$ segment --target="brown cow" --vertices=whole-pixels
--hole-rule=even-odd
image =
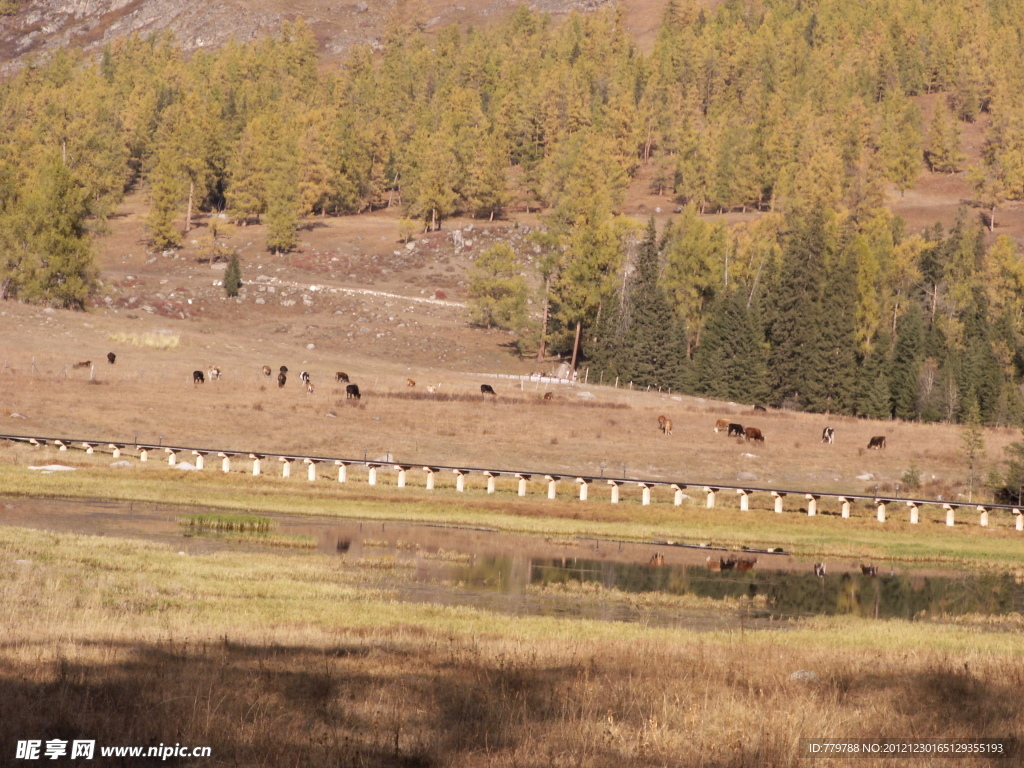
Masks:
[[[548,401],[553,400],[554,392],[552,391],[547,391],[549,392],[545,392],[543,396],[543,400]]]
[[[715,426],[714,431],[717,433],[728,429],[730,422],[726,419],[718,419]]]
[[[756,556],[755,558],[741,558],[737,560],[735,567],[737,571],[748,571],[752,569],[757,560]]]
[[[414,387],[416,386],[416,382],[412,379],[407,377],[406,382],[406,386],[409,387]]]
[[[754,441],[763,443],[765,439],[760,429],[752,427],[746,427],[744,433],[746,441]]]
[[[660,415],[658,418],[659,429],[666,435],[672,435],[672,421],[663,415]]]
[[[868,449],[884,449],[886,446],[886,440],[885,436],[874,436],[869,439]]]
[[[663,553],[656,552],[651,558],[649,564],[652,567],[662,567],[665,563],[665,559]]]
[[[347,373],[343,372],[336,372],[336,383],[349,383],[349,377]]]
[[[263,376],[270,377],[272,373],[272,368],[268,365],[264,365],[262,369]]]
[[[87,361],[76,362],[72,367],[76,369],[89,367],[92,365],[91,360],[85,360]]]

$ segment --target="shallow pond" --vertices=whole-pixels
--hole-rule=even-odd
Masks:
[[[363,558],[390,558],[407,567],[381,570],[378,583],[403,600],[465,605],[517,615],[554,615],[710,629],[743,626],[780,626],[779,620],[817,615],[854,615],[871,618],[937,619],[967,614],[998,615],[1024,611],[1024,591],[1019,574],[902,568],[876,562],[878,576],[864,576],[859,562],[829,561],[825,577],[814,576],[812,564],[782,553],[742,552],[661,542],[640,543],[587,539],[553,540],[470,528],[385,522],[265,515],[275,521],[275,535],[307,538],[317,551],[345,558],[357,566]],[[178,522],[183,515],[211,510],[135,503],[0,499],[0,524],[160,541],[177,550],[198,554],[223,549],[262,549],[262,545],[213,535],[197,535]],[[749,570],[721,569],[735,559],[757,560]],[[279,550],[300,556],[311,549]]]

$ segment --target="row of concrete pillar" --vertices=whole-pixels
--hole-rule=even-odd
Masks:
[[[635,484],[641,488],[643,506],[651,503],[651,489],[656,483],[608,479],[603,482],[610,486],[610,503],[619,503],[621,484]],[[962,506],[974,506],[980,515],[980,526],[988,527],[990,507],[982,504],[967,505],[944,503],[947,526],[955,525],[955,510]],[[358,463],[368,467],[368,485],[376,485],[379,464],[333,460],[338,469],[338,482],[347,482],[347,465]],[[148,453],[153,450],[162,450],[168,454],[168,464],[174,466],[177,462],[177,449],[150,447],[139,447],[140,461],[148,462]],[[827,495],[840,502],[841,518],[849,518],[853,498],[840,495]],[[715,507],[720,487],[703,486],[702,490],[706,495],[706,508],[711,509]],[[547,498],[555,500],[557,484],[564,477],[553,475],[544,475],[547,485]],[[824,494],[808,494],[803,494],[806,501],[808,517],[817,515],[817,502]],[[517,496],[525,496],[528,481],[534,476],[524,473],[509,473],[518,480]],[[575,477],[575,482],[579,487],[579,500],[587,500],[589,487],[594,478]],[[875,500],[878,522],[886,522],[887,505],[898,502],[891,500]],[[414,466],[389,464],[398,469],[397,488],[406,487],[407,473]],[[753,490],[736,489],[741,512],[749,510],[749,498]],[[487,480],[486,493],[495,493],[496,479],[503,473],[492,471],[482,471]],[[254,476],[261,475],[264,455],[248,454]],[[456,479],[456,491],[465,492],[465,479],[471,470],[453,469]],[[685,484],[671,484],[675,507],[683,504]],[[441,468],[425,466],[427,491],[435,489],[435,475]],[[317,476],[316,467],[318,459],[302,458],[307,467],[307,479],[314,482]],[[920,501],[905,501],[910,510],[910,524],[918,524]],[[291,463],[301,457],[277,457],[282,464],[282,477],[291,477]],[[782,513],[785,492],[771,491],[775,513]],[[222,472],[230,472],[232,456],[242,455],[218,452],[217,456],[222,459]],[[1021,509],[1013,508],[1016,530],[1024,531],[1024,516]],[[191,454],[196,457],[195,467],[200,470],[204,468],[204,457],[208,452],[192,450]],[[119,457],[125,445],[109,444],[115,458]],[[81,443],[88,453],[93,453],[98,443]],[[68,450],[68,443],[56,439],[55,443],[61,451]]]

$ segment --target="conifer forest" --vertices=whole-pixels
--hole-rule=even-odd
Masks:
[[[233,222],[261,222],[271,254],[294,249],[300,222],[399,205],[417,230],[440,227],[449,216],[507,219],[513,206],[541,213],[529,265],[509,248],[481,256],[471,278],[472,321],[516,331],[525,354],[572,352],[578,328],[590,381],[620,381],[747,403],[880,418],[1024,425],[1024,267],[1018,242],[995,231],[1004,208],[1024,200],[1024,0],[729,0],[715,7],[674,0],[665,8],[652,51],[641,52],[612,9],[554,20],[523,7],[489,29],[446,28],[429,36],[414,26],[393,29],[377,48],[354,49],[338,68],[321,62],[312,30],[297,20],[275,37],[184,55],[169,37],[125,37],[93,58],[69,49],[0,81],[0,297],[84,309],[98,275],[92,245],[127,192],[144,191],[152,248],[175,249],[201,212],[222,211]],[[887,195],[910,190],[922,174],[966,173],[973,191],[954,226],[913,232],[886,207]],[[664,228],[620,214],[622,195],[643,165],[675,215]],[[967,164],[960,129],[984,115],[992,121],[979,162]],[[730,226],[714,213],[755,210],[757,217]],[[925,122],[919,97],[938,94],[937,107]]]

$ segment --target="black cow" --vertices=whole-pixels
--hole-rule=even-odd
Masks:
[[[194,385],[202,384],[205,383],[205,377],[203,371],[199,370],[193,371],[193,381]]]
[[[277,378],[279,388],[283,388],[285,386],[287,378],[285,372],[280,372]]]
[[[353,398],[357,399],[357,400],[361,399],[361,396],[358,385],[354,384],[348,384],[346,387],[346,399]]]
[[[761,405],[755,405],[754,407],[754,411],[765,412],[768,410],[763,406]]]
[[[497,394],[496,393],[491,385],[486,384],[482,384],[480,387],[481,394],[488,394],[493,396]]]
[[[824,427],[821,439],[822,443],[834,444],[834,428],[830,427]]]
[[[745,433],[744,427],[740,424],[734,423],[730,423],[728,426],[728,431],[727,436],[734,436],[743,437]]]
[[[874,436],[869,439],[868,449],[884,449],[886,446],[886,440],[885,436]]]
[[[107,354],[107,359],[109,364],[115,364],[116,358],[116,357],[115,353],[111,352]]]
[[[287,366],[283,365],[279,368],[279,372],[283,374],[287,374],[288,370]]]

